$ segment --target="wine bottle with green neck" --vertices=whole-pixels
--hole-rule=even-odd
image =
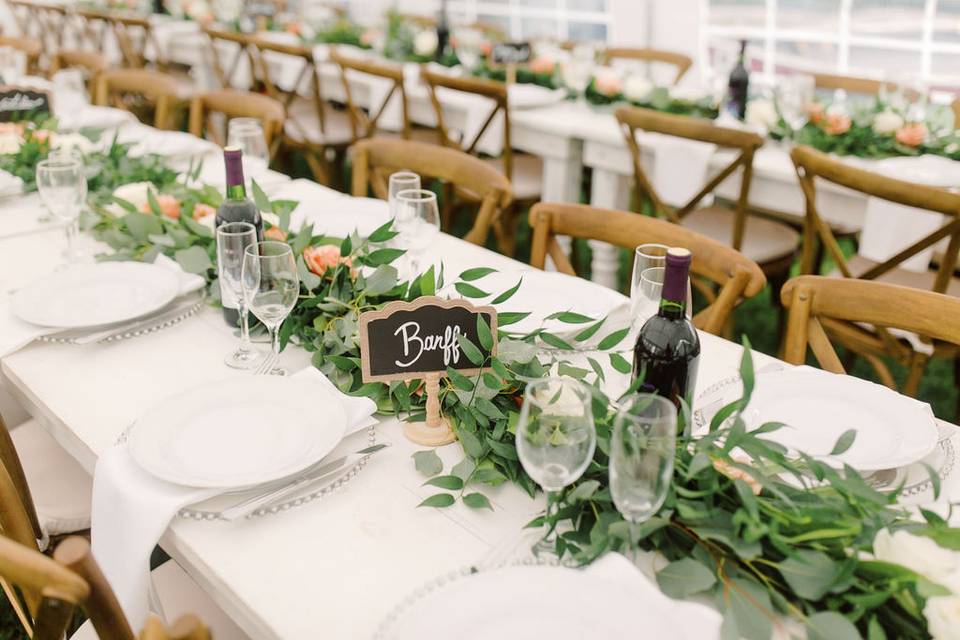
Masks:
[[[670,248],[667,253],[661,299],[657,315],[648,319],[641,329],[634,347],[633,380],[643,379],[643,389],[668,398],[679,408],[681,399],[689,404],[693,401],[701,347],[698,334],[686,313],[689,271],[692,258],[690,251],[682,248]]]
[[[246,193],[241,150],[235,147],[226,147],[224,151],[224,161],[226,173],[226,196],[216,212],[215,223],[216,228],[225,223],[238,222],[247,222],[253,224],[257,230],[258,241],[263,241],[263,224],[259,209]],[[221,288],[221,300],[224,318],[228,325],[235,327],[239,321],[239,313],[237,307],[237,302],[226,288]]]

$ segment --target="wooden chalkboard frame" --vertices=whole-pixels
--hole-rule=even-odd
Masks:
[[[0,122],[18,122],[35,113],[45,113],[51,117],[55,116],[54,115],[53,94],[50,90],[17,84],[2,84],[0,87],[0,101],[8,94],[12,94],[16,92],[22,94],[33,94],[39,96],[43,96],[46,100],[46,111],[36,109],[26,110],[0,110]]]
[[[363,312],[360,316],[360,325],[359,330],[362,378],[363,382],[423,379],[432,372],[446,378],[446,369],[432,371],[414,371],[393,374],[371,375],[368,325],[374,321],[387,318],[399,311],[415,311],[427,306],[437,307],[445,309],[461,308],[475,314],[488,314],[490,318],[490,329],[494,339],[490,355],[497,355],[497,310],[491,305],[476,306],[463,299],[455,299],[449,300],[434,296],[423,296],[411,302],[399,301],[390,302],[378,311]],[[477,374],[490,367],[474,367],[463,369],[457,369],[458,373],[468,376]]]

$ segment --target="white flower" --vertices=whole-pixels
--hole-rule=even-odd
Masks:
[[[652,82],[647,78],[641,75],[630,75],[623,82],[622,92],[627,99],[633,102],[640,102],[647,97],[653,88]]]
[[[886,110],[875,115],[872,124],[872,129],[879,134],[893,134],[904,125],[904,120],[900,115],[892,111]]]
[[[748,102],[746,110],[745,120],[748,124],[761,127],[765,129],[770,129],[777,125],[779,117],[773,101],[765,98],[758,98]]]
[[[939,584],[960,569],[960,555],[939,546],[931,538],[913,535],[903,530],[898,530],[892,533],[886,529],[878,532],[873,543],[874,554],[877,559],[905,567]]]
[[[14,154],[18,152],[21,145],[21,141],[19,137],[16,133],[11,132],[0,135],[0,154]]]
[[[934,640],[960,640],[960,596],[942,596],[932,597],[927,600],[923,612],[927,622],[927,629]]]
[[[94,144],[84,135],[77,133],[65,133],[54,136],[52,145],[54,149],[68,151],[75,149],[85,156],[94,150]]]
[[[438,40],[436,32],[431,30],[423,30],[415,35],[413,42],[414,53],[419,56],[432,56],[436,51],[438,44]]]
[[[244,3],[239,0],[212,0],[211,6],[214,15],[218,21],[225,22],[233,22],[240,16],[243,10]]]
[[[132,204],[139,212],[145,209],[149,206],[148,191],[152,190],[155,196],[157,195],[155,187],[149,182],[137,182],[123,185],[114,190],[113,195],[116,198]],[[128,210],[116,203],[112,203],[106,207],[109,212],[116,216],[121,217],[127,214]]]

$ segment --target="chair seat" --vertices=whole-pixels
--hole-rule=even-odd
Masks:
[[[71,455],[66,452],[36,420],[30,419],[12,430],[11,437],[21,461],[29,488],[33,498],[40,523],[47,535],[52,536],[84,531],[90,528],[92,484],[92,478]]]
[[[796,251],[800,240],[800,235],[797,231],[785,224],[757,216],[747,215],[744,236],[740,253],[762,266],[789,257]],[[723,207],[715,206],[693,211],[681,220],[681,225],[691,230],[731,246],[736,214],[734,210]]]
[[[293,101],[288,110],[288,115],[284,125],[284,132],[287,138],[296,144],[307,146],[345,146],[351,144],[353,137],[349,116],[345,110],[338,110],[326,104],[324,110],[324,127],[321,131],[315,105],[310,101],[305,99]]]
[[[212,639],[220,640],[248,640],[249,636],[243,632],[211,598],[183,570],[175,561],[170,560],[154,570],[151,575],[156,592],[160,600],[167,623],[172,624],[183,615],[194,614],[210,629]],[[70,638],[70,640],[98,640],[99,636],[88,619]]]
[[[935,271],[916,272],[898,268],[894,268],[878,277],[874,280],[923,290],[932,291],[936,275]],[[852,273],[856,277],[880,263],[859,255],[853,255],[847,262]],[[956,297],[960,297],[960,278],[954,276],[949,280],[946,294]],[[837,268],[828,274],[828,277],[842,277],[842,273]]]
[[[543,160],[538,156],[519,153],[513,153],[513,175],[511,179],[513,189],[514,201],[520,201],[539,200],[542,191],[543,175]],[[502,157],[486,161],[499,171],[506,174]]]

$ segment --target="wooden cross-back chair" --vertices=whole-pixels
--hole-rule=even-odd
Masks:
[[[559,272],[577,275],[572,263],[557,240],[558,235],[606,242],[632,251],[642,243],[655,243],[690,249],[693,255],[691,274],[716,286],[718,291],[711,303],[694,317],[694,324],[702,330],[719,335],[727,326],[732,311],[741,300],[753,297],[764,288],[766,280],[759,266],[739,252],[716,240],[667,221],[630,212],[597,208],[586,205],[554,203],[538,203],[531,209],[529,219],[533,232],[530,264],[543,270],[548,254]]]
[[[39,20],[39,15],[36,3],[28,0],[6,0],[20,35],[23,37],[40,37],[42,33],[43,29],[42,25]]]
[[[149,69],[110,69],[102,72],[97,76],[94,104],[114,107],[132,112],[143,121],[159,129],[171,129],[174,110],[182,98],[178,95],[180,86],[176,78],[162,72]]]
[[[81,22],[78,38],[82,40],[85,47],[100,53],[104,53],[107,40],[113,36],[113,26],[111,20],[111,15],[107,12],[90,8],[79,7],[75,9],[75,14]]]
[[[380,129],[380,120],[394,96],[398,96],[400,102],[402,123],[400,137],[407,139],[411,138],[412,129],[409,117],[409,105],[405,85],[403,67],[396,64],[358,58],[343,54],[340,50],[334,49],[329,58],[338,65],[353,137],[356,140],[391,134]],[[389,82],[391,86],[380,104],[371,104],[365,109],[360,106],[355,98],[351,78],[353,74],[372,76]]]
[[[41,29],[39,36],[44,45],[45,54],[49,57],[64,46],[64,42],[71,34],[70,13],[66,5],[48,3],[36,4],[36,17]]]
[[[261,122],[270,159],[272,160],[282,139],[285,117],[284,105],[277,100],[268,96],[251,92],[227,89],[222,89],[200,93],[194,96],[190,107],[189,124],[189,132],[198,137],[207,137],[221,146],[226,145],[226,131],[229,120],[240,117],[255,118]],[[224,130],[220,131],[217,126],[211,126],[210,117],[218,113],[223,119]]]
[[[743,254],[761,267],[777,293],[788,276],[799,242],[799,234],[786,224],[765,218],[748,214],[750,189],[755,151],[763,144],[763,139],[754,132],[718,126],[707,120],[657,112],[652,110],[633,107],[617,108],[616,114],[632,157],[638,202],[650,201],[656,215],[727,244]],[[719,148],[739,152],[720,171],[709,177],[705,185],[680,208],[671,207],[661,199],[646,172],[637,135],[638,131],[658,133],[715,145]],[[731,206],[716,201],[712,206],[700,207],[700,203],[738,170],[741,170],[739,195]],[[698,286],[709,299],[710,292]]]
[[[683,53],[647,48],[612,47],[606,49],[603,54],[604,64],[609,64],[615,60],[628,60],[642,62],[649,64],[662,64],[676,68],[673,84],[678,84],[692,65],[692,59]]]
[[[335,109],[324,99],[312,47],[302,45],[281,43],[262,39],[252,39],[250,47],[257,52],[256,58],[259,66],[259,73],[268,95],[282,103],[287,114],[283,132],[283,140],[286,145],[302,151],[315,180],[325,184],[334,184],[339,176],[346,150],[354,139],[354,124],[346,111]],[[277,84],[270,70],[270,54],[300,61],[301,66],[295,80],[289,87],[282,87]],[[300,91],[306,82],[309,96],[304,96]]]
[[[806,203],[806,215],[803,233],[803,249],[801,257],[801,274],[815,274],[819,272],[819,246],[823,247],[836,266],[833,275],[849,279],[883,281],[917,289],[960,296],[960,279],[954,275],[960,250],[960,194],[937,188],[900,180],[851,166],[809,147],[797,146],[791,153]],[[944,215],[946,219],[942,226],[918,240],[882,263],[857,254],[846,257],[830,226],[824,221],[817,204],[815,183],[817,178],[874,197]],[[893,378],[882,359],[886,355],[911,370],[902,392],[914,396],[926,363],[931,357],[957,358],[957,350],[950,346],[934,347],[931,354],[928,349],[916,350],[908,340],[899,339],[880,327],[873,330],[833,323],[828,328],[836,340],[855,353],[866,358],[887,386],[894,386]],[[946,250],[940,256],[937,270],[919,272],[902,268],[904,262],[945,239],[949,238]]]
[[[158,69],[166,69],[164,54],[156,38],[150,21],[147,17],[117,13],[110,16],[118,45],[122,55],[125,65],[132,68],[144,68],[147,64],[148,60],[146,56],[147,48],[152,46],[156,56],[155,65]]]
[[[822,91],[831,91],[842,90],[850,94],[873,96],[879,95],[885,86],[892,87],[891,83],[876,79],[844,75],[820,73],[812,73],[815,88]]]
[[[353,184],[352,191],[354,196],[367,196],[371,190],[378,198],[387,199],[389,174],[402,170],[413,171],[425,179],[432,178],[455,186],[457,190],[469,193],[479,205],[472,228],[463,239],[483,247],[492,229],[501,245],[505,240],[501,222],[502,213],[510,207],[513,198],[509,179],[488,164],[461,151],[421,142],[386,138],[373,138],[360,141],[353,146]]]
[[[251,46],[251,35],[204,26],[203,30],[209,41],[209,49],[213,71],[222,89],[234,88],[251,90],[255,87],[257,66]],[[241,69],[241,64],[244,58],[248,61],[250,78],[246,86],[239,86],[237,76]],[[233,50],[225,66],[223,56],[226,50]]]
[[[844,365],[830,340],[838,326],[846,326],[850,332],[860,331],[865,341],[876,337],[865,326],[910,332],[956,352],[960,351],[960,324],[954,320],[960,316],[960,298],[883,282],[805,275],[791,279],[782,291],[782,303],[790,310],[783,359],[793,364],[805,364],[808,346],[822,368],[834,373],[847,373]],[[908,363],[907,384],[915,388],[924,369],[924,359],[915,359]],[[893,379],[883,375],[882,383],[896,389]]]
[[[107,59],[101,54],[94,51],[67,49],[61,49],[53,56],[48,74],[52,78],[58,71],[66,69],[79,69],[85,77],[89,95],[94,96],[96,89],[96,83],[98,75],[107,69]]]
[[[0,36],[0,47],[8,47],[23,52],[26,58],[26,70],[28,74],[35,74],[39,72],[40,64],[40,60],[43,53],[43,42],[38,39],[25,37],[7,36]]]

